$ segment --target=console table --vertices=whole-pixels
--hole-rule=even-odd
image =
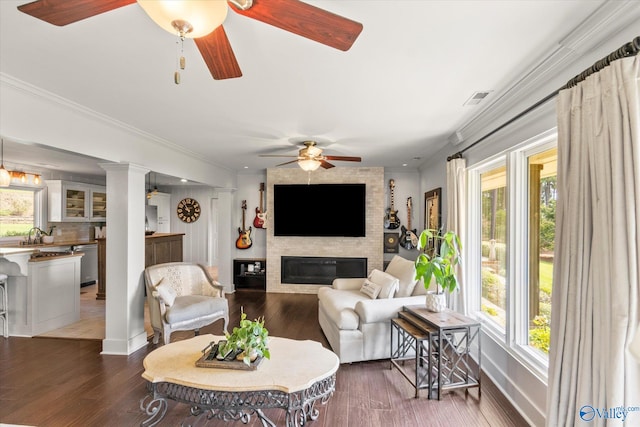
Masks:
[[[195,363],[202,355],[201,351],[212,341],[217,341],[225,337],[209,335],[202,335],[194,338],[165,345],[151,352],[144,360],[143,378],[148,381],[149,395],[141,400],[140,408],[148,417],[141,426],[154,426],[162,420],[166,412],[168,399],[192,405],[186,418],[204,416],[208,419],[216,418],[225,421],[239,420],[246,424],[254,413],[266,427],[276,425],[263,414],[263,409],[280,408],[286,410],[286,426],[290,427],[306,425],[307,421],[317,419],[319,412],[315,405],[318,400],[324,405],[335,391],[336,372],[339,366],[339,358],[316,341],[300,341],[270,336],[269,343],[271,359],[264,359],[257,370],[239,370],[195,367]],[[184,425],[194,424],[185,420]]]
[[[390,368],[396,367],[412,384],[416,390],[415,398],[419,397],[419,390],[427,388],[429,400],[435,392],[437,399],[441,399],[442,391],[457,388],[478,387],[480,396],[480,371],[481,367],[480,322],[450,310],[437,313],[429,311],[422,305],[415,306],[405,306],[396,319],[391,319],[391,361]],[[477,364],[471,359],[472,347],[477,346]],[[404,367],[410,361],[413,375],[409,374]]]

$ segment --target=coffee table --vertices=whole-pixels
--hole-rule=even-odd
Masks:
[[[249,422],[253,413],[259,418],[264,426],[276,426],[263,412],[264,409],[279,408],[286,410],[286,427],[301,426],[318,417],[319,411],[314,405],[319,399],[324,405],[334,392],[339,360],[337,356],[317,342],[308,340],[300,341],[270,336],[269,343],[271,359],[264,359],[255,371],[196,367],[195,363],[202,355],[201,351],[212,341],[217,341],[225,337],[210,335],[202,335],[194,338],[165,345],[155,350],[145,357],[142,377],[146,380],[149,393],[139,404],[148,417],[141,426],[154,426],[162,420],[166,412],[168,399],[191,405],[189,416],[205,416],[209,419]]]

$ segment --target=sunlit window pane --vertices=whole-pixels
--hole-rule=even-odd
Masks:
[[[528,161],[529,167],[529,316],[529,345],[547,354],[549,349],[552,287],[555,227],[555,215],[557,195],[556,185],[557,167],[557,150],[555,148],[529,157]]]
[[[34,225],[34,192],[29,190],[20,190],[4,188],[0,190],[0,237],[26,236],[28,232]]]
[[[506,167],[503,166],[481,174],[481,199],[482,205],[481,224],[482,232],[481,236],[482,270],[482,297],[481,310],[494,321],[503,327],[506,325],[506,260],[507,250],[506,245],[507,225],[506,182]]]

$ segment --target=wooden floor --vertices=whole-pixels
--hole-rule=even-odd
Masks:
[[[42,338],[0,338],[0,423],[40,426],[137,426],[146,418],[139,408],[139,402],[146,394],[145,381],[141,378],[143,358],[156,347],[151,344],[129,356],[101,356],[101,341]],[[478,400],[478,389],[473,389],[467,394],[459,390],[445,394],[442,400],[415,399],[413,387],[395,370],[390,370],[388,360],[341,365],[337,375],[336,391],[327,404],[319,406],[320,416],[309,427],[365,427],[422,426],[507,427],[528,425],[486,377],[482,379],[482,397]],[[312,339],[329,346],[317,322],[317,299],[316,295],[268,294],[260,292],[246,291],[228,295],[231,311],[231,326],[238,323],[241,306],[251,319],[263,315],[271,335],[297,339]],[[188,417],[189,409],[186,405],[173,403],[160,426],[178,426],[182,423],[201,426],[245,425]],[[279,426],[284,425],[284,410],[264,411]],[[200,332],[221,334],[222,322],[217,322]],[[172,335],[172,341],[191,337],[193,333],[179,332]],[[248,425],[261,426],[260,422],[254,418]]]

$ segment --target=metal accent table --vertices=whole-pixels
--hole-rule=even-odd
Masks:
[[[145,371],[141,375],[146,381],[149,394],[140,401],[140,408],[148,417],[140,426],[156,426],[166,414],[168,399],[192,405],[183,426],[193,423],[185,422],[190,416],[229,421],[239,420],[247,424],[255,413],[264,426],[276,427],[274,423],[265,416],[263,409],[278,408],[286,410],[286,426],[290,427],[306,425],[307,421],[317,419],[320,411],[314,406],[318,400],[324,405],[334,392],[339,360],[335,354],[315,341],[298,341],[284,338],[270,337],[269,345],[271,360],[264,359],[256,371],[244,370],[205,368],[196,367],[195,363],[201,356],[201,351],[212,341],[218,341],[224,337],[203,334],[194,338],[169,344],[156,349],[143,360]]]
[[[422,304],[414,306],[406,306],[398,314],[398,318],[391,321],[391,370],[395,366],[416,389],[415,398],[419,397],[419,389],[428,389],[428,399],[432,398],[434,391],[439,401],[443,390],[458,388],[478,387],[478,396],[481,396],[480,381],[481,360],[480,335],[480,322],[450,310],[437,313],[428,311]],[[415,375],[412,379],[403,367],[408,360],[415,364]],[[477,343],[477,365],[471,359],[472,347]]]

